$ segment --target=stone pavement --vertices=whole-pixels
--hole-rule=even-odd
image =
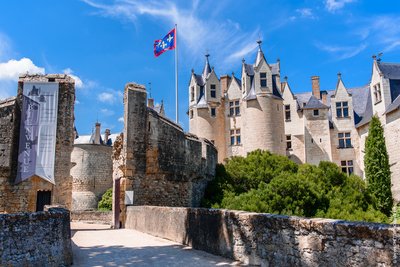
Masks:
[[[133,230],[127,229],[121,229],[115,230],[106,225],[71,222],[72,234],[72,243],[74,259],[74,266],[80,266],[84,267],[89,266],[194,266],[239,266],[238,262],[186,247],[171,241],[159,238]]]

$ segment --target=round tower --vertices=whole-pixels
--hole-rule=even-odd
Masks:
[[[199,137],[205,138],[214,143],[218,147],[219,146],[223,147],[224,142],[219,138],[223,134],[218,134],[219,124],[223,123],[223,117],[220,110],[222,94],[221,91],[220,82],[214,71],[214,68],[211,68],[209,62],[209,54],[205,54],[206,59],[202,74],[195,74],[193,70],[189,88],[189,131]]]

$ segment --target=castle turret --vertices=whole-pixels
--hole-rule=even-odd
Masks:
[[[244,82],[245,89],[241,104],[241,112],[242,120],[241,130],[238,132],[238,124],[235,129],[231,129],[230,133],[240,132],[244,154],[257,149],[261,149],[268,150],[274,153],[285,155],[284,136],[283,100],[280,91],[280,82],[279,78],[280,74],[279,66],[279,62],[272,64],[268,64],[261,47],[261,41],[258,41],[258,50],[254,66],[243,62],[242,83]]]
[[[225,140],[218,135],[218,129],[223,122],[223,115],[220,110],[223,93],[221,91],[221,84],[214,70],[210,65],[209,60],[209,56],[208,52],[205,56],[205,64],[201,75],[196,74],[192,69],[192,73],[189,88],[189,131],[197,136],[208,139],[218,147],[219,145],[222,148]]]

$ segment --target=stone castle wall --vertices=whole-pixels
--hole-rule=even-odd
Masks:
[[[49,211],[30,213],[4,214],[0,214],[0,266],[70,266],[72,263],[72,253],[69,210],[57,208],[50,208]]]
[[[112,173],[113,164],[111,156],[112,156],[112,146],[107,146],[92,144],[75,144],[71,156],[71,160],[74,165],[71,170],[71,174],[73,178],[72,197],[72,210],[86,210],[97,209],[98,202],[106,190],[112,187]]]
[[[71,207],[72,177],[70,176],[71,162],[71,153],[73,145],[74,135],[74,111],[75,91],[74,80],[68,76],[63,74],[61,75],[25,75],[20,77],[18,84],[18,96],[14,99],[8,100],[0,102],[0,192],[2,201],[0,201],[0,213],[5,212],[10,213],[22,211],[36,211],[36,204],[37,192],[43,190],[52,191],[52,204],[59,204],[69,208]],[[35,176],[25,181],[18,184],[14,184],[16,176],[19,142],[19,136],[20,120],[22,104],[22,92],[24,82],[49,82],[47,81],[59,82],[58,116],[57,121],[55,167],[55,185]]]
[[[121,179],[121,210],[124,211],[124,197],[125,191],[134,191],[133,205],[185,206],[199,206],[206,186],[207,182],[214,178],[217,159],[217,151],[211,143],[193,136],[186,135],[178,125],[159,115],[154,111],[146,106],[146,92],[144,87],[136,84],[128,84],[125,89],[124,99],[125,111],[125,124],[122,148],[117,144],[114,149],[118,151],[118,156],[114,158],[114,179]]]
[[[125,227],[175,241],[182,244],[189,245],[196,249],[238,260],[247,265],[277,266],[400,266],[400,225],[390,225],[323,219],[311,219],[278,215],[253,213],[237,211],[206,209],[136,206],[127,208],[127,218]]]

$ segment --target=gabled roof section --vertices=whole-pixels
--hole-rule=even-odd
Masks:
[[[254,76],[254,74],[255,74],[253,65],[248,64],[247,65],[244,61],[243,59],[243,66],[245,73],[249,76]]]
[[[274,64],[269,64],[269,65],[271,68],[272,75],[278,75],[279,73],[279,63],[272,63]]]
[[[337,92],[340,89],[338,88],[342,88],[345,89],[348,95],[351,96],[350,92],[348,91],[343,82],[341,77],[341,73],[339,73],[337,74],[338,78],[338,79],[335,91],[333,95],[333,97],[336,96]]]
[[[362,126],[368,123],[371,119],[373,115],[373,111],[371,94],[368,86],[367,94],[368,93],[365,105],[364,112],[362,113],[357,114],[355,110],[354,108],[354,110],[357,116],[355,116],[355,119],[357,119],[355,122],[355,127],[357,128]],[[354,94],[353,97],[353,108],[356,101],[354,101]]]
[[[377,60],[377,64],[380,71],[384,76],[385,78],[392,79],[400,79],[400,64],[398,63],[386,63],[378,61]]]
[[[324,104],[314,96],[312,94],[307,103],[303,108],[304,109],[329,109],[329,107]]]

